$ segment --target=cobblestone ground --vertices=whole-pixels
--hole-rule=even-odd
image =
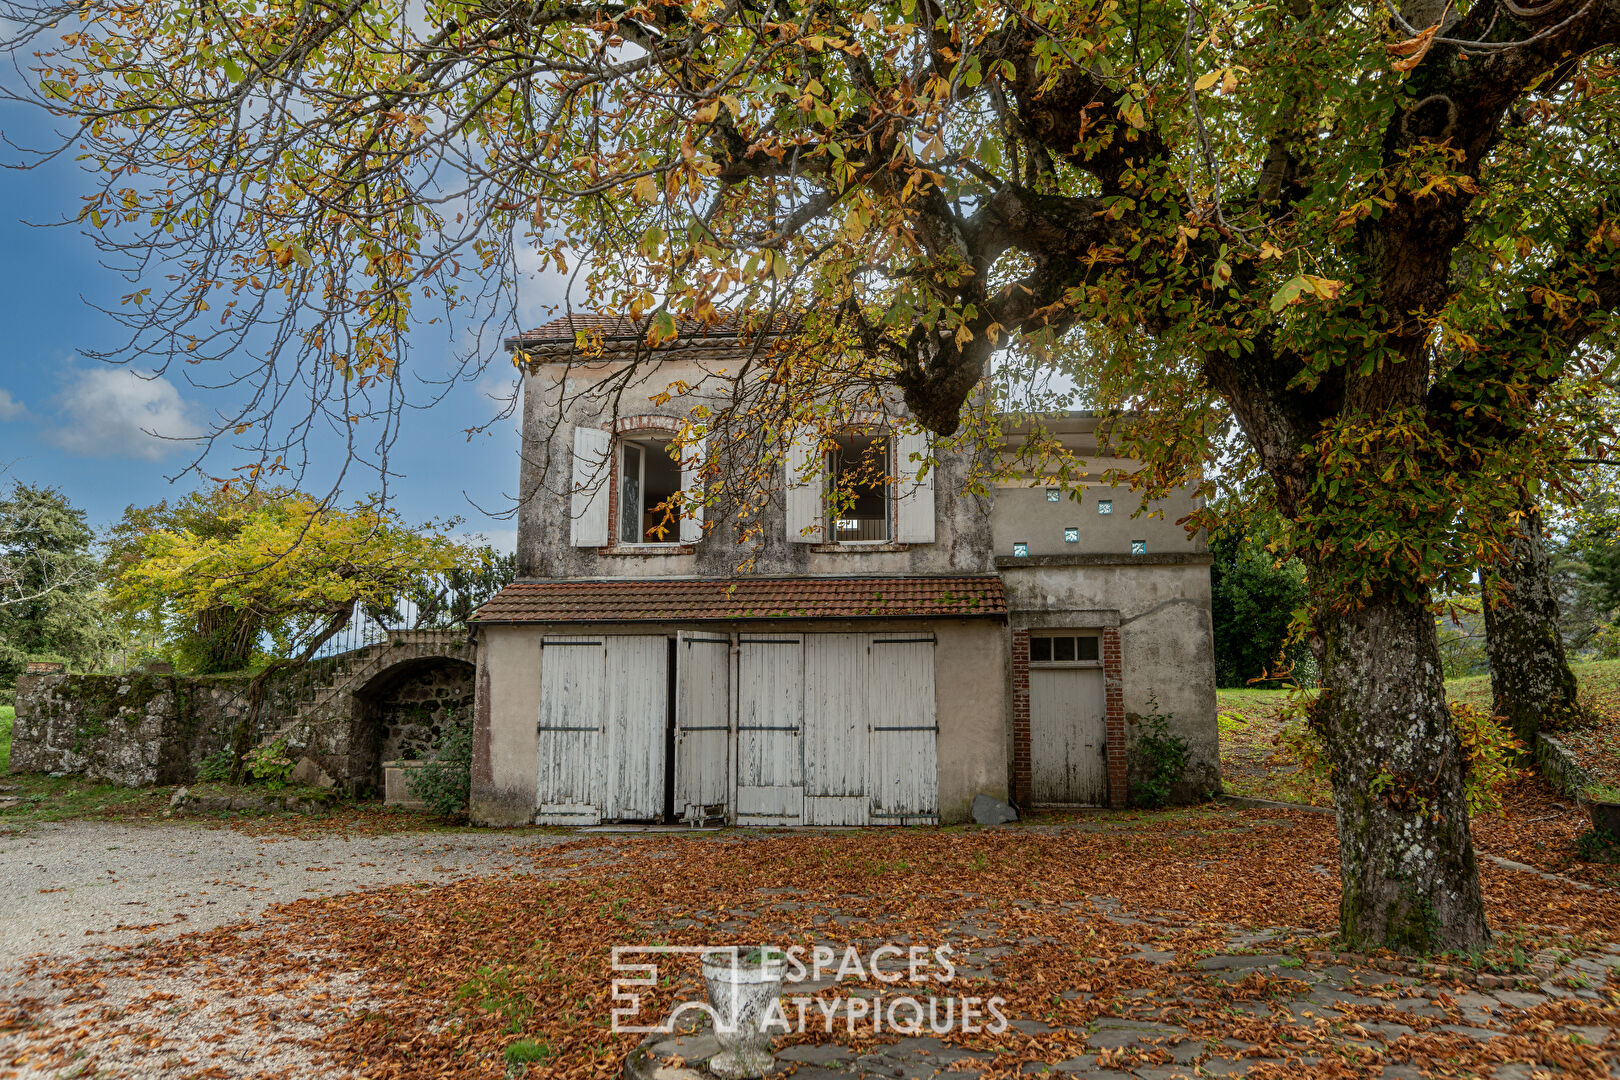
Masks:
[[[1169,970],[1184,968],[1218,1000],[1224,990],[1264,987],[1261,995],[1244,995],[1224,1003],[1225,1021],[1200,1009],[1196,1020],[1182,1002],[1153,1001],[1096,1019],[1075,1030],[1076,1053],[1053,1062],[1024,1062],[1017,1070],[1021,1075],[1090,1077],[1096,1080],[1192,1080],[1203,1077],[1334,1075],[1380,1077],[1398,1080],[1451,1076],[1512,1080],[1539,1080],[1566,1074],[1555,1061],[1510,1061],[1467,1068],[1448,1063],[1461,1043],[1500,1044],[1503,1055],[1524,1055],[1526,1031],[1567,1043],[1608,1049],[1608,1075],[1620,1077],[1620,1048],[1614,1028],[1601,1024],[1558,1021],[1557,1016],[1569,1002],[1600,1002],[1612,972],[1620,972],[1620,944],[1565,962],[1545,961],[1542,976],[1515,989],[1484,989],[1433,982],[1367,967],[1302,961],[1297,954],[1264,952],[1270,933],[1234,932],[1227,943],[1234,949],[1181,964],[1173,952],[1144,945],[1132,956]],[[973,1080],[999,1070],[1000,1050],[974,1049],[970,1040],[915,1033],[863,1048],[812,1041],[777,1051],[778,1070],[799,1080]],[[706,1022],[682,1034],[651,1038],[646,1056],[633,1059],[630,1080],[702,1080],[701,1066],[720,1049]],[[966,976],[989,969],[1007,949],[1001,945],[963,954]],[[1019,1034],[1050,1036],[1055,1027],[1039,1020],[1013,1019],[998,1044]],[[788,996],[830,989],[825,982],[787,987]],[[832,1013],[834,1027],[848,1029],[848,1008]],[[1422,1059],[1422,1064],[1385,1063],[1390,1055]],[[1086,997],[1083,991],[1065,990],[1060,998]],[[823,1014],[810,1013],[818,1026],[826,1026]]]

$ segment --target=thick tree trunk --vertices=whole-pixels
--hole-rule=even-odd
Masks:
[[[1577,683],[1568,663],[1558,623],[1559,608],[1551,587],[1550,566],[1540,513],[1532,510],[1522,520],[1507,559],[1487,572],[1505,587],[1494,603],[1487,594],[1484,609],[1487,654],[1491,670],[1494,714],[1504,717],[1527,753],[1534,751],[1536,738],[1545,720],[1557,721],[1577,710]]]
[[[1424,604],[1374,597],[1353,613],[1324,615],[1319,626],[1324,637],[1323,692],[1313,716],[1325,738],[1331,764],[1341,855],[1341,934],[1350,947],[1380,947],[1414,953],[1475,949],[1489,942],[1463,787],[1463,763],[1447,709],[1433,616]]]

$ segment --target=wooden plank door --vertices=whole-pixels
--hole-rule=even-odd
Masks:
[[[1106,706],[1104,674],[1101,668],[1030,667],[1030,726],[1031,796],[1033,803],[1102,806],[1108,802],[1105,713]]]
[[[913,634],[878,635],[872,637],[869,682],[870,711],[869,774],[872,824],[938,824],[938,776],[933,637]]]
[[[666,733],[669,717],[669,640],[665,635],[606,636],[606,675],[605,758],[607,771],[605,818],[616,821],[654,822],[663,820],[666,788]]]
[[[675,813],[691,825],[723,823],[727,818],[729,787],[731,637],[682,631],[678,634],[676,660]]]
[[[802,823],[804,782],[801,744],[804,707],[804,640],[802,635],[745,633],[738,638],[738,713],[736,755],[736,822],[741,825],[786,825]]]
[[[536,802],[536,823],[546,825],[591,825],[601,822],[603,811],[603,722],[606,698],[605,639],[598,637],[546,637],[542,642]]]
[[[855,826],[868,824],[870,803],[866,782],[869,701],[868,690],[871,636],[863,634],[809,634],[804,641],[804,825]]]

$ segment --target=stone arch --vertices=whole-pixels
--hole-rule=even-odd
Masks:
[[[448,655],[418,655],[379,669],[353,690],[352,724],[349,742],[349,773],[356,796],[368,797],[382,794],[382,762],[393,760],[420,760],[431,756],[432,747],[451,723],[471,723],[476,669],[470,659]]]

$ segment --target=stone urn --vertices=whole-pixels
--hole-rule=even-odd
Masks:
[[[709,1071],[722,1080],[748,1080],[765,1075],[776,1064],[769,1049],[772,1037],[773,1004],[780,998],[785,971],[785,956],[778,948],[738,948],[712,950],[702,956],[702,969],[714,1018],[714,1036],[721,1049],[707,1064]]]

